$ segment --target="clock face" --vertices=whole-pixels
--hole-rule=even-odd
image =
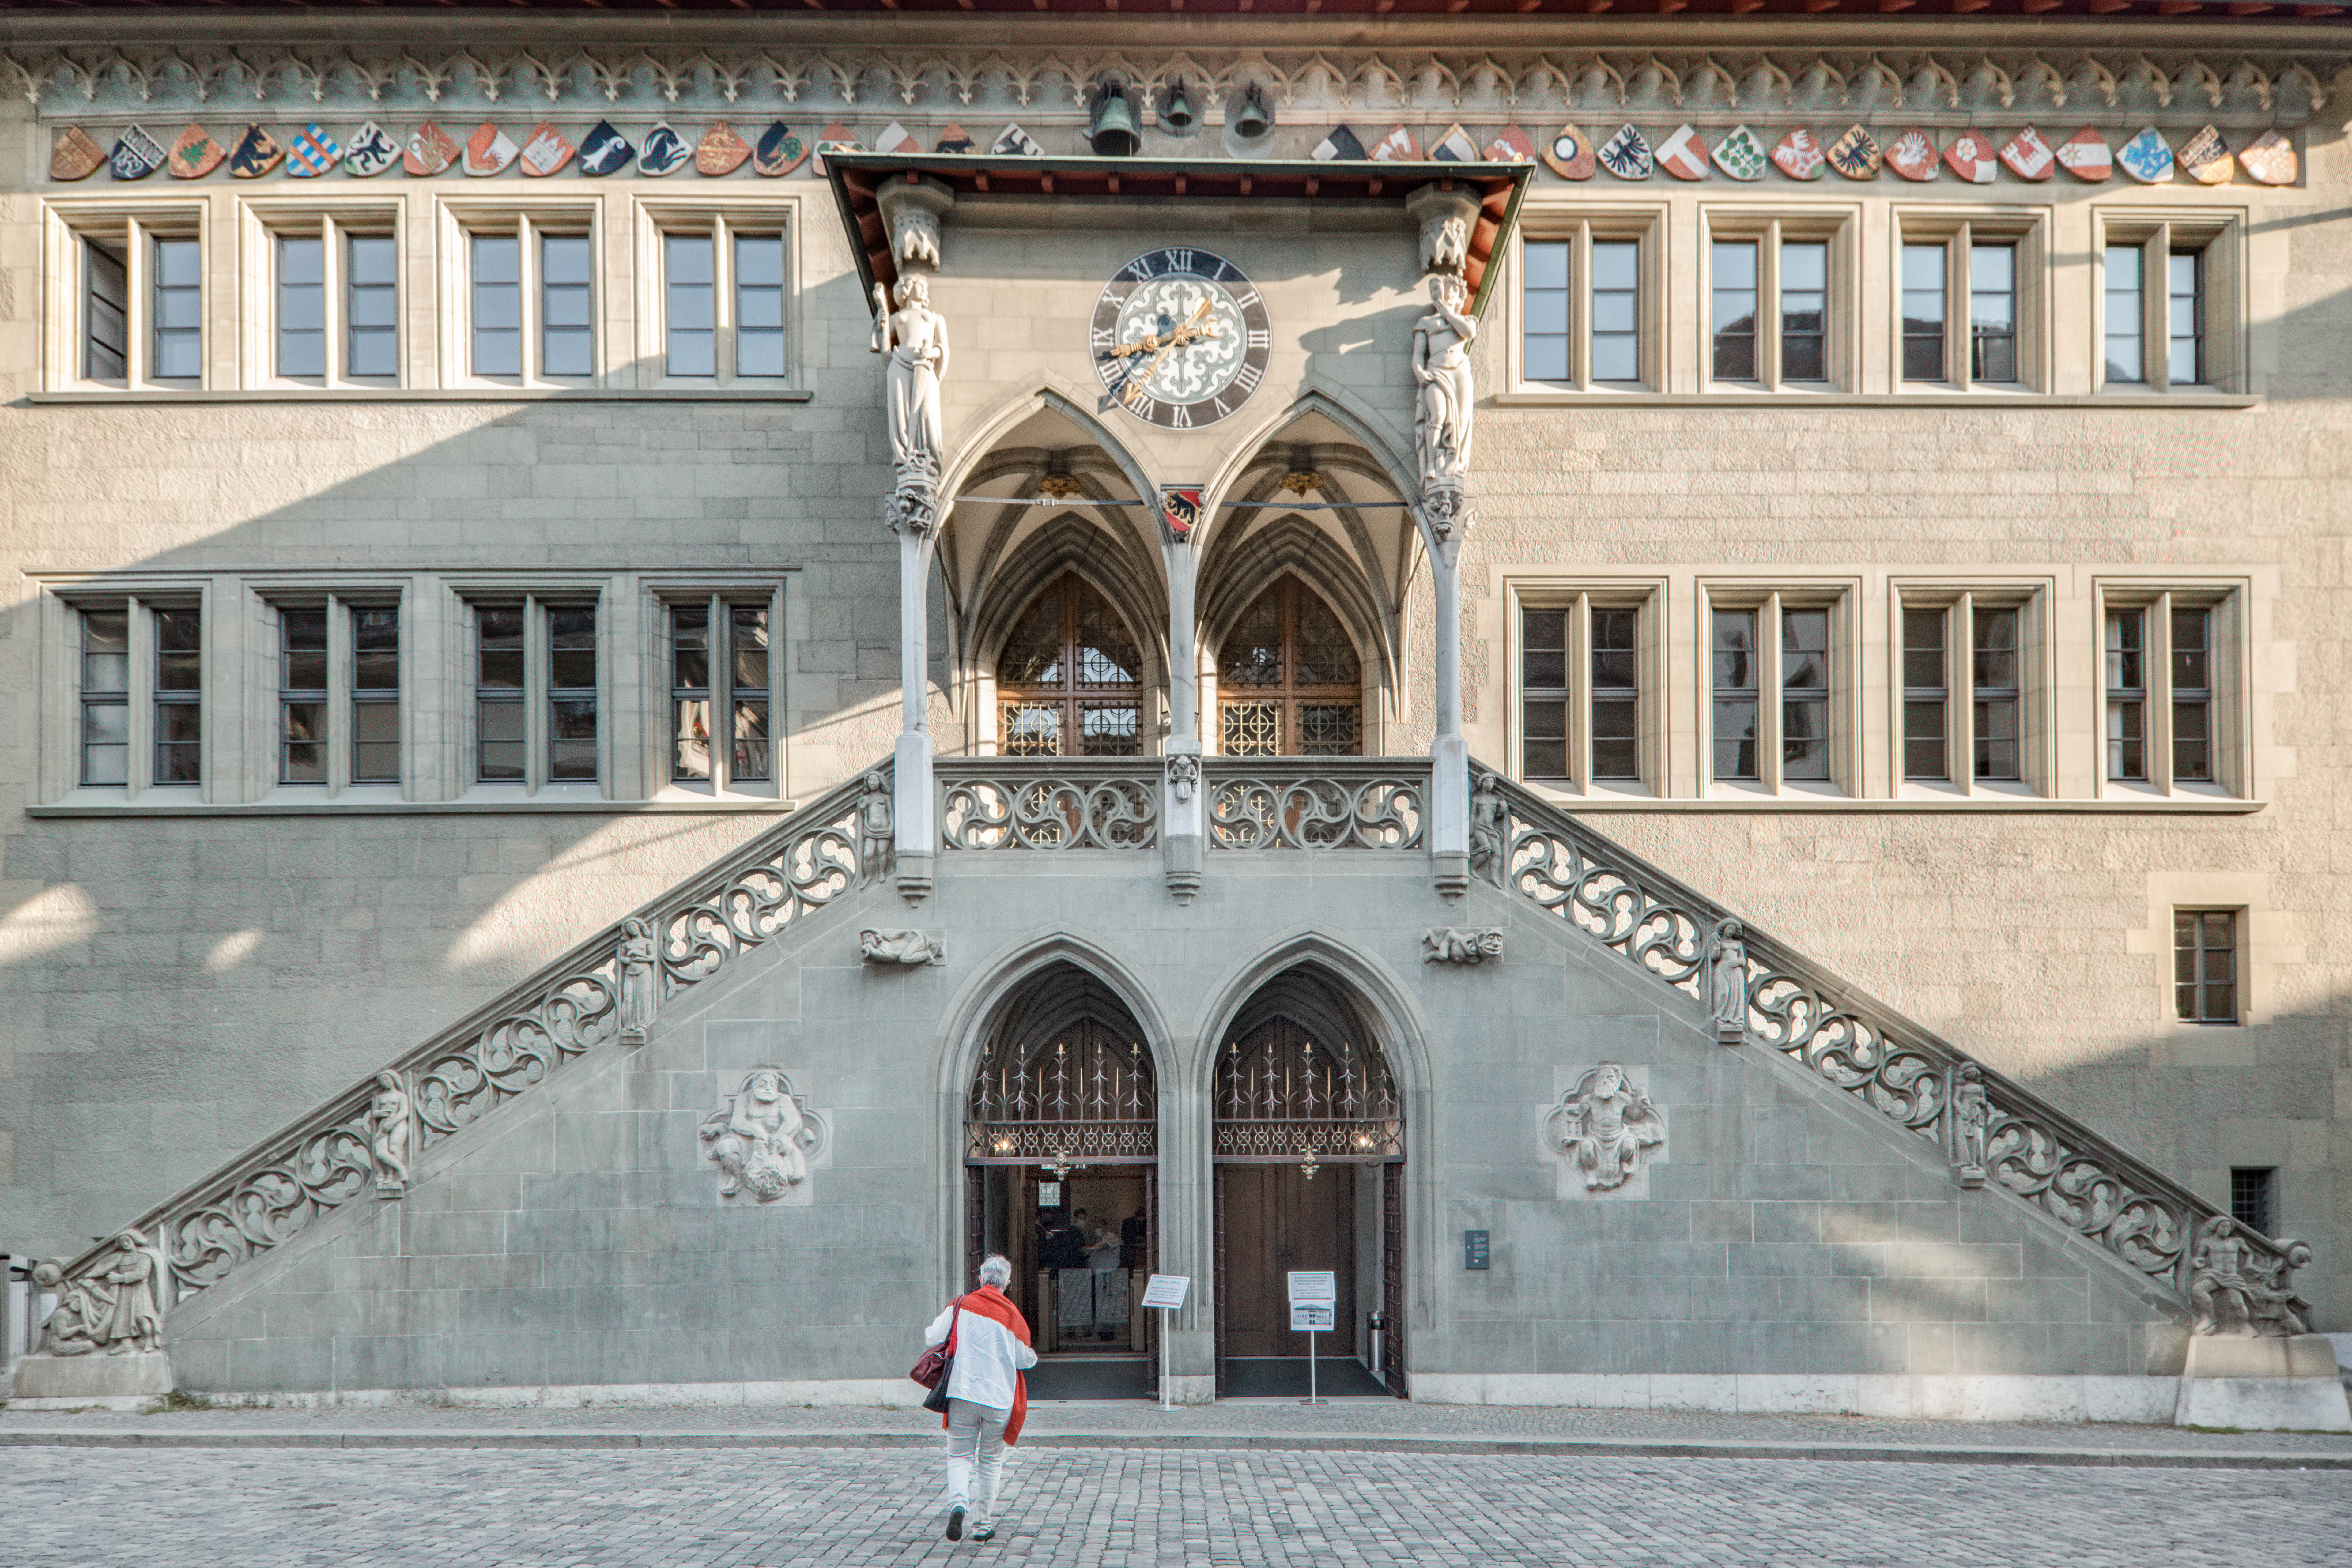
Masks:
[[[1150,423],[1170,429],[1188,429],[1217,422],[1238,410],[1263,380],[1270,352],[1270,322],[1263,299],[1245,275],[1223,257],[1203,250],[1171,246],[1147,253],[1119,270],[1103,289],[1092,319],[1090,345],[1096,366],[1111,400]]]

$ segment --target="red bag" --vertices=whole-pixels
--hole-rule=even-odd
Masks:
[[[950,1333],[941,1345],[928,1348],[908,1373],[909,1379],[933,1392],[924,1403],[925,1408],[943,1413],[946,1406],[945,1388],[952,1367],[956,1328],[960,1316],[960,1299],[951,1316]]]

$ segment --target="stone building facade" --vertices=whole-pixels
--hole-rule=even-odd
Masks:
[[[2169,1416],[2193,1342],[2352,1329],[2352,1069],[2341,821],[2346,601],[2337,468],[2352,37],[2329,5],[2238,17],[2044,4],[1866,16],[1780,5],[1598,15],[1543,4],[1461,10],[818,12],[20,11],[2,23],[0,375],[6,380],[3,772],[22,786],[0,829],[0,1248],[50,1258],[51,1350],[122,1346],[144,1290],[178,1384],[228,1396],[716,1385],[750,1397],[897,1398],[911,1333],[983,1250],[1007,1250],[1063,1376],[1200,1397],[1277,1385],[1303,1346],[1277,1309],[1292,1268],[1334,1273],[1339,1354],[1415,1398]],[[1134,1303],[1150,1270],[1195,1281],[1164,1325]]]

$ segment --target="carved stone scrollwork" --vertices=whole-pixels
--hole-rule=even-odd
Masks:
[[[1423,840],[1423,784],[1398,778],[1261,778],[1213,779],[1208,800],[1207,833],[1213,847],[1229,850],[1345,848],[1391,850],[1417,847]]]
[[[944,791],[941,816],[942,842],[953,850],[1031,849],[1034,850],[1147,849],[1158,843],[1159,793],[1147,774],[1140,778],[959,779]]]
[[[1498,928],[1444,928],[1424,929],[1422,938],[1423,962],[1476,966],[1490,958],[1500,958],[1504,946],[1504,933]]]
[[[1664,1157],[1667,1134],[1664,1120],[1647,1096],[1646,1070],[1606,1062],[1587,1071],[1546,1117],[1546,1144],[1562,1161],[1570,1180],[1565,1185],[1569,1195],[1601,1196],[1646,1197],[1648,1165]]]
[[[378,1197],[396,1197],[405,1193],[416,1126],[414,1099],[402,1074],[387,1069],[377,1073],[368,1115],[371,1155],[374,1165],[374,1186]]]
[[[908,966],[937,965],[945,963],[943,936],[914,929],[887,929],[866,928],[859,933],[861,958],[866,964],[879,966]]]
[[[703,1120],[699,1132],[706,1157],[719,1166],[719,1195],[722,1202],[748,1201],[758,1204],[804,1198],[811,1163],[825,1151],[829,1135],[825,1120],[793,1093],[784,1073],[773,1067],[760,1067],[748,1073],[739,1092],[727,1097],[726,1105]]]

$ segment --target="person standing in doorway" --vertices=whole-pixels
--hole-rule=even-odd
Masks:
[[[1016,1442],[1026,1415],[1024,1370],[1038,1364],[1027,1321],[1004,1293],[1013,1268],[1003,1256],[990,1256],[979,1266],[977,1289],[951,1302],[926,1331],[926,1347],[947,1344],[953,1358],[946,1386],[950,1406],[943,1419],[947,1540],[961,1540],[969,1515],[973,1517],[972,1539],[984,1542],[993,1538],[1004,1449]]]
[[[1087,1239],[1087,1263],[1091,1276],[1094,1323],[1099,1341],[1113,1341],[1127,1315],[1125,1283],[1127,1275],[1121,1266],[1121,1241],[1107,1224],[1097,1223]]]

